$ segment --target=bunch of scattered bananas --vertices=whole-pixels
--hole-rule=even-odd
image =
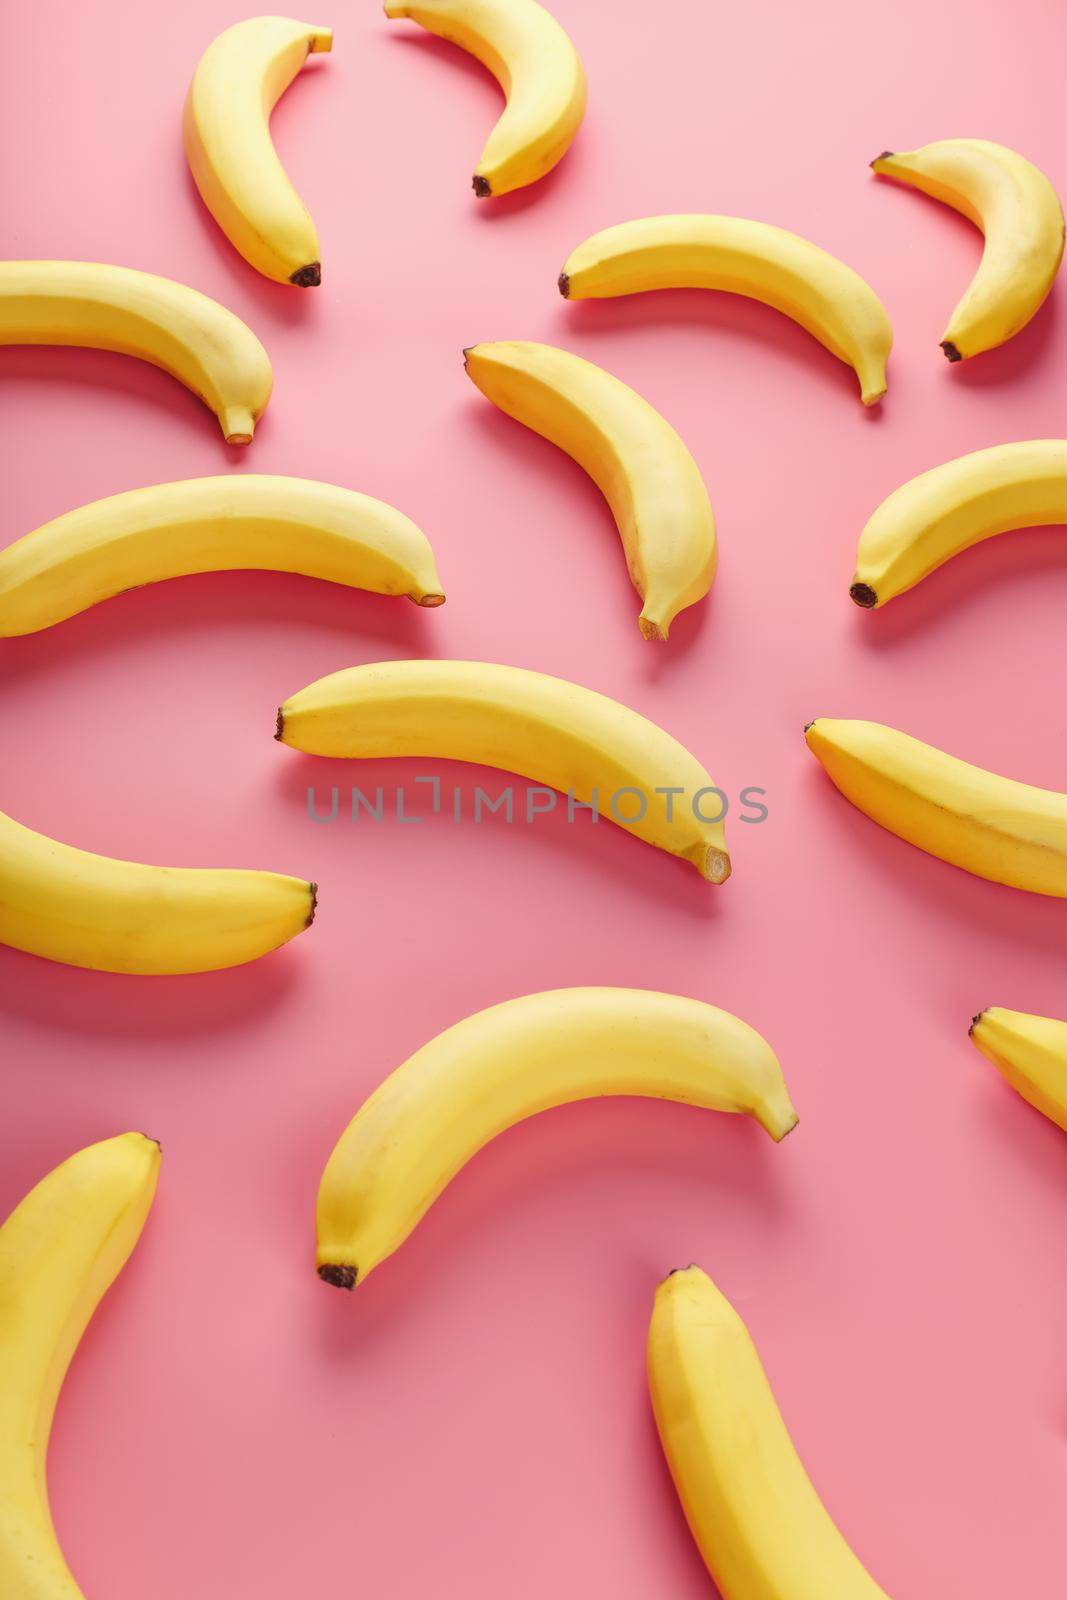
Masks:
[[[398,1248],[462,1164],[502,1130],[546,1108],[588,1097],[637,1094],[752,1116],[779,1142],[798,1121],[773,1050],[748,1024],[695,998],[607,987],[534,993],[468,1017],[427,1044],[381,1083],[343,1132],[323,1173],[317,1207],[317,1269],[323,1281],[349,1291]],[[430,542],[402,512],[346,488],[287,476],[226,475],[140,488],[68,512],[0,551],[0,637],[40,631],[130,588],[189,573],[258,568],[309,576],[437,607],[445,598]],[[835,1528],[796,1455],[746,1327],[709,1278],[693,1266],[671,1274],[657,1290],[648,1343],[649,1380],[659,1434],[693,1534],[725,1600],[874,1600],[883,1595]],[[80,1151],[40,1183],[0,1229],[0,1591],[6,1600],[79,1600],[49,1515],[44,1466],[55,1401],[82,1331],[136,1244],[153,1199],[161,1156],[157,1142],[132,1132]],[[357,758],[421,755],[493,764],[586,801],[600,789],[691,795],[714,787],[704,765],[668,733],[626,706],[577,684],[507,665],[405,659],[342,670],[297,692],[277,711],[277,739],[306,753]],[[170,869],[90,856],[0,815],[0,942],[51,960],[110,972],[176,974],[230,967],[265,955],[312,923],[318,886],[263,871]],[[466,373],[493,404],[574,456],[601,489],[615,517],[647,640],[666,641],[676,616],[708,595],[717,566],[716,524],[699,467],[666,418],[611,374],[563,349],[515,340],[466,349]],[[670,215],[620,222],[576,246],[557,280],[565,299],[601,298],[682,286],[744,294],[790,317],[855,372],[864,406],[885,396],[892,329],[881,299],[857,273],[812,242],[765,222],[716,215]],[[271,362],[252,330],[224,307],[187,286],[126,268],[71,261],[0,262],[0,344],[76,344],[138,356],[169,371],[214,410],[227,443],[247,446],[272,392]],[[1067,898],[1067,797],[997,776],[879,724],[816,719],[806,741],[844,796],[899,837],[982,878]],[[282,17],[255,17],[230,27],[207,48],[194,73],[182,121],[187,159],[200,196],[232,244],[260,274],[304,290],[322,283],[320,239],[270,142],[270,111],[311,54],[331,50],[331,31]],[[959,139],[877,157],[872,168],[946,202],[984,230],[983,261],[947,326],[941,349],[955,363],[1002,344],[1032,319],[1048,293],[1064,252],[1064,214],[1049,180],[1020,154],[985,140]],[[850,595],[861,608],[878,609],[966,547],[1008,530],[1067,520],[1067,439],[1004,444],[936,467],[890,494],[862,531]],[[489,199],[538,181],[563,158],[586,112],[586,75],[567,33],[535,0],[385,0],[389,18],[407,17],[470,51],[500,79],[507,104],[473,171],[474,194]],[[1024,1097],[1067,1130],[1067,1023],[994,1008],[973,1019],[972,1039]],[[681,806],[645,810],[620,825],[721,885],[731,872],[722,823]]]

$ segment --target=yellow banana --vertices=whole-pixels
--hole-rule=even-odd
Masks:
[[[82,1594],[61,1552],[49,1509],[46,1472],[48,1446],[55,1408],[69,1364],[95,1309],[129,1257],[138,1241],[155,1193],[161,1152],[155,1140],[130,1132],[83,1149],[54,1170],[25,1197],[0,1229],[0,1592],[6,1600],[82,1600]]]
[[[586,76],[572,42],[554,17],[534,0],[385,0],[384,11],[389,19],[407,18],[468,51],[496,77],[506,95],[506,106],[483,151],[473,177],[473,190],[478,197],[499,196],[538,180],[555,167],[570,146],[581,123],[587,100]]]
[[[876,608],[909,589],[950,558],[984,540],[1010,530],[1067,523],[1067,441],[1051,439],[1012,443],[978,451],[937,466],[902,485],[877,508],[861,533],[850,597],[863,608]]]
[[[652,1405],[662,1445],[689,1527],[723,1600],[888,1600],[843,1538],[823,1504],[796,1451],[747,1328],[730,1303],[701,1268],[692,1266],[671,1273],[657,1288],[649,1332],[647,1358]]]
[[[1067,898],[1067,795],[1036,788],[973,766],[894,729],[876,723],[819,718],[806,729],[807,743],[838,789],[859,809],[892,833],[932,855],[985,879],[1051,896]]]
[[[145,974],[194,973],[235,966],[268,953],[310,925],[315,911],[317,885],[269,872],[148,866],[91,854],[42,836],[0,813],[0,943],[62,963],[95,970]]]
[[[1029,322],[1046,298],[1059,267],[1064,247],[1064,217],[1059,197],[1047,177],[1030,162],[1007,147],[982,139],[951,139],[933,143],[911,152],[885,152],[870,164],[874,172],[912,186],[952,207],[982,230],[986,240],[979,269],[952,316],[940,345],[952,363],[1003,344]]]
[[[886,366],[892,343],[892,329],[884,306],[869,285],[852,269],[810,241],[770,224],[727,216],[693,214],[647,217],[611,227],[590,237],[569,255],[559,279],[560,292],[567,299],[604,298],[666,288],[700,288],[737,293],[765,304],[793,319],[858,375],[864,405],[875,405],[887,391]]]
[[[228,444],[248,444],[272,391],[272,371],[265,349],[244,322],[220,304],[184,284],[133,269],[74,261],[0,261],[0,344],[80,346],[136,356],[172,374],[215,412]]]
[[[1009,1084],[1030,1104],[1067,1132],[1067,1022],[992,1006],[974,1017],[969,1032],[974,1044],[998,1069]]]
[[[647,401],[612,375],[580,357],[551,346],[524,341],[480,344],[464,351],[466,371],[478,388],[497,406],[571,455],[597,484],[610,505],[621,536],[631,579],[644,604],[638,623],[645,639],[666,640],[673,617],[708,594],[717,564],[715,524],[705,485],[695,462],[677,433]]]
[[[187,480],[130,491],[80,507],[31,532],[0,553],[0,638],[40,630],[130,588],[177,576],[212,571],[262,569],[296,573],[387,594],[404,595],[427,607],[444,600],[430,544],[413,522],[384,502],[333,485],[289,477],[245,474]]]
[[[540,1111],[583,1099],[621,1094],[673,1100],[710,1109],[752,1115],[779,1142],[798,1122],[776,1057],[762,1036],[737,1017],[695,999],[626,988],[572,988],[523,996],[469,1016],[423,1046],[378,1087],[356,1114],[331,1154],[320,1184],[317,1211],[317,1259],[319,1275],[334,1286],[350,1289],[400,1246],[459,1169],[497,1134]]]
[[[200,58],[184,106],[183,129],[186,156],[200,195],[227,238],[252,266],[269,278],[301,287],[317,286],[321,280],[320,248],[315,226],[285,172],[272,143],[269,126],[270,112],[303,66],[310,53],[331,51],[332,30],[276,16],[261,16],[238,22],[219,35]]]
[[[412,756],[469,761],[502,768],[567,794],[570,803],[592,804],[636,836],[690,862],[710,883],[723,883],[731,870],[724,840],[722,795],[695,757],[664,730],[626,706],[572,682],[521,668],[478,662],[438,660],[404,660],[359,666],[331,674],[306,687],[279,707],[276,738],[312,755],[372,758]]]

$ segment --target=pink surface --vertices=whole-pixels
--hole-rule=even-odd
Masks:
[[[1060,1133],[1015,1099],[966,1041],[969,1015],[988,1003],[1064,1015],[1065,906],[980,882],[913,852],[849,809],[804,750],[801,726],[817,714],[883,719],[990,768],[1067,790],[1063,639],[1067,551],[1062,532],[1020,533],[957,561],[880,615],[859,614],[846,597],[858,529],[882,496],[911,474],[967,449],[1064,431],[1063,289],[1008,348],[951,371],[936,344],[980,254],[977,234],[949,211],[866,173],[881,148],[976,134],[1017,146],[1067,189],[1062,110],[1063,19],[1044,0],[1022,0],[1005,16],[958,0],[903,0],[889,16],[851,4],[670,7],[560,0],[591,80],[590,111],[575,149],[547,182],[492,207],[474,202],[467,180],[500,98],[476,63],[364,4],[311,19],[336,25],[335,49],[298,79],[275,116],[278,145],[321,230],[325,286],[305,295],[269,284],[237,258],[200,205],[182,161],[180,103],[198,53],[232,15],[203,0],[168,9],[112,0],[87,8],[45,0],[7,22],[6,149],[21,151],[4,198],[5,254],[112,260],[188,280],[245,316],[271,350],[276,392],[250,451],[226,451],[212,417],[174,381],[136,361],[78,351],[4,350],[1,358],[7,537],[87,500],[135,486],[232,468],[329,478],[396,502],[432,537],[450,600],[441,612],[274,576],[193,578],[128,595],[51,631],[3,644],[3,808],[36,828],[100,852],[162,862],[270,867],[319,879],[322,909],[312,932],[257,966],[197,979],[94,976],[0,949],[5,1047],[0,1096],[0,1211],[75,1147],[133,1126],[162,1138],[160,1195],[140,1250],[85,1339],[60,1406],[51,1470],[57,1524],[86,1594],[121,1600],[601,1596],[708,1593],[661,1461],[644,1390],[643,1347],[654,1282],[690,1259],[710,1270],[750,1322],[800,1450],[843,1531],[895,1600],[1059,1595],[1067,1434],[1067,1295],[1059,1245],[1067,1218],[1067,1154]],[[464,1014],[516,993],[575,983],[635,984],[707,997],[760,1027],[777,1048],[803,1120],[781,1149],[739,1119],[623,1101],[560,1110],[506,1135],[464,1171],[404,1248],[350,1300],[321,1286],[312,1269],[313,1194],[328,1149],[364,1095],[417,1045]],[[765,786],[770,820],[729,829],[735,877],[722,891],[609,825],[317,826],[305,813],[306,785],[393,783],[426,765],[349,766],[303,758],[271,741],[276,702],[324,672],[357,662],[424,653],[502,660],[563,674],[629,702],[685,740],[728,791]],[[462,376],[461,346],[511,336],[558,342],[604,364],[649,397],[677,426],[705,471],[719,523],[722,567],[710,603],[680,619],[668,648],[644,645],[610,515],[577,466],[490,408]],[[593,230],[635,215],[684,209],[738,212],[805,233],[865,274],[888,303],[897,338],[882,414],[863,413],[851,373],[794,326],[755,304],[692,292],[568,307],[553,286],[567,251]]]

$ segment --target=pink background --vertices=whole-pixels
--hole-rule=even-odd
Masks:
[[[332,479],[396,502],[433,539],[450,602],[439,612],[274,575],[192,578],[128,595],[36,637],[3,642],[3,808],[34,827],[96,851],[168,863],[268,866],[321,881],[316,927],[280,954],[234,973],[157,981],[79,972],[1,950],[0,1210],[76,1147],[133,1126],[161,1137],[166,1153],[158,1201],[138,1254],[90,1329],[60,1405],[51,1471],[57,1524],[85,1592],[115,1600],[258,1600],[708,1593],[663,1468],[646,1400],[642,1351],[654,1283],[679,1262],[706,1265],[748,1319],[801,1452],[844,1533],[895,1600],[1060,1594],[1067,1431],[1067,1281],[1062,1270],[1067,1164],[1061,1135],[1014,1098],[966,1041],[970,1013],[990,1003],[1065,1015],[1066,908],[975,880],[912,851],[849,809],[804,751],[801,726],[816,714],[882,719],[993,769],[1066,790],[1063,532],[1027,532],[960,559],[882,615],[859,614],[846,597],[858,529],[882,496],[915,472],[974,447],[1063,432],[1067,339],[1062,290],[1011,346],[951,371],[936,344],[980,254],[975,230],[945,209],[867,174],[881,148],[976,134],[1017,146],[1067,189],[1062,106],[1063,21],[1053,0],[1017,0],[1009,16],[959,0],[902,0],[889,16],[844,0],[736,6],[559,1],[591,79],[590,111],[576,147],[548,181],[493,206],[474,202],[468,179],[500,98],[474,61],[363,4],[315,16],[337,35],[277,109],[276,140],[323,238],[324,288],[301,294],[263,281],[233,252],[197,201],[180,150],[180,104],[199,51],[241,9],[43,0],[7,22],[5,253],[111,260],[187,280],[246,316],[273,356],[276,394],[248,452],[227,451],[209,414],[175,382],[138,361],[77,351],[4,350],[0,364],[8,538],[95,497],[171,478],[250,469]],[[398,1255],[351,1299],[324,1289],[312,1272],[312,1200],[325,1155],[364,1095],[415,1047],[462,1015],[514,994],[582,982],[678,989],[739,1012],[777,1048],[803,1120],[780,1150],[741,1120],[637,1102],[580,1105],[513,1130],[469,1166]],[[631,703],[691,745],[724,788],[766,787],[771,820],[729,829],[735,877],[721,892],[609,825],[319,827],[305,815],[305,786],[402,780],[425,766],[308,761],[271,741],[276,702],[321,674],[353,663],[421,653],[510,661],[570,677]],[[561,343],[609,367],[665,411],[704,469],[719,522],[722,569],[709,604],[679,620],[669,648],[644,646],[610,514],[576,465],[489,407],[462,376],[462,345],[512,336]],[[861,410],[852,374],[784,318],[741,299],[686,293],[567,307],[553,285],[567,252],[597,227],[682,208],[744,214],[801,231],[857,267],[886,299],[898,339],[881,415]]]

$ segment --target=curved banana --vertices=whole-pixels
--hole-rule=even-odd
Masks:
[[[747,1328],[727,1299],[699,1267],[673,1271],[657,1288],[649,1332],[647,1358],[652,1405],[662,1445],[689,1527],[723,1600],[888,1600],[843,1538],[823,1504],[796,1451]]]
[[[1010,530],[1067,523],[1067,441],[1052,439],[999,445],[952,460],[912,479],[888,496],[869,519],[860,537],[855,575],[850,590],[851,598],[864,609],[876,608],[907,590],[952,557],[986,539]]]
[[[951,206],[983,231],[985,242],[982,259],[975,277],[953,313],[940,345],[952,363],[1003,344],[1029,322],[1046,298],[1059,267],[1064,247],[1064,218],[1060,200],[1050,181],[1037,167],[1007,147],[981,139],[953,139],[933,143],[909,153],[885,152],[869,164],[877,174],[897,179]]]
[[[807,743],[838,789],[861,811],[892,833],[932,855],[988,880],[1054,897],[1067,897],[1067,795],[1032,787],[969,764],[894,729],[876,723],[819,719],[806,729]]]
[[[465,351],[465,368],[475,385],[497,406],[571,455],[589,474],[607,499],[619,529],[631,579],[643,603],[638,625],[645,639],[667,640],[670,624],[681,610],[705,597],[718,565],[715,524],[706,488],[696,463],[677,433],[647,401],[612,375],[584,359],[552,346],[526,342],[481,343]]]
[[[471,53],[497,78],[508,102],[481,155],[473,177],[473,190],[478,197],[499,196],[537,181],[558,164],[572,142],[584,116],[588,92],[584,70],[572,42],[554,17],[534,0],[385,0],[384,11],[389,19],[407,18]]]
[[[245,323],[219,303],[183,284],[134,269],[74,261],[0,261],[0,344],[79,346],[136,356],[172,374],[215,412],[228,444],[248,444],[272,391],[272,371],[266,351]]]
[[[501,768],[566,793],[570,804],[591,805],[640,838],[690,862],[710,883],[721,884],[730,874],[730,861],[724,843],[722,795],[695,757],[664,730],[623,704],[569,681],[521,668],[478,662],[438,660],[404,660],[359,666],[331,674],[306,687],[279,707],[276,738],[311,755],[372,758],[410,756],[463,760]]]
[[[33,832],[0,812],[0,943],[68,965],[103,971],[157,975],[202,972],[239,965],[274,950],[310,925],[315,913],[317,885],[268,872],[147,866],[88,853]]]
[[[738,1018],[703,1002],[673,995],[626,988],[572,988],[527,995],[473,1014],[436,1037],[395,1070],[362,1105],[331,1154],[320,1184],[317,1209],[317,1259],[319,1275],[330,1284],[350,1290],[403,1242],[455,1174],[490,1140],[514,1124],[551,1107],[606,1095],[629,1095],[674,1100],[710,1109],[751,1114],[779,1142],[798,1122],[777,1059],[762,1036]]]
[[[246,260],[268,278],[302,287],[318,286],[321,281],[320,249],[315,225],[287,176],[272,143],[269,126],[270,112],[312,53],[331,51],[332,30],[277,16],[253,17],[230,26],[211,43],[198,63],[183,110],[184,149],[198,191],[223,232]]]
[[[334,485],[287,477],[244,474],[188,480],[133,490],[80,507],[31,532],[0,553],[0,637],[20,635],[46,628],[124,590],[169,578],[203,572],[259,569],[296,573],[382,593],[407,596],[422,606],[436,606],[444,600],[430,544],[413,522],[388,504]]]
[[[1067,1132],[1067,1022],[1005,1009],[994,1006],[983,1011],[973,1019],[969,1032],[974,1044],[998,1069],[1009,1084],[1030,1104]]]
[[[95,1309],[135,1249],[155,1193],[161,1153],[157,1142],[135,1132],[82,1149],[45,1177],[17,1207],[0,1229],[0,1593],[8,1600],[82,1600],[82,1594],[60,1550],[48,1504],[46,1461],[55,1407],[69,1364]]]
[[[892,330],[886,310],[872,288],[853,269],[811,242],[774,225],[729,216],[693,214],[649,217],[617,225],[593,235],[571,253],[558,280],[561,294],[568,299],[603,298],[667,288],[701,288],[736,293],[766,304],[794,320],[858,375],[863,405],[875,405],[887,391],[886,366],[892,343]]]

